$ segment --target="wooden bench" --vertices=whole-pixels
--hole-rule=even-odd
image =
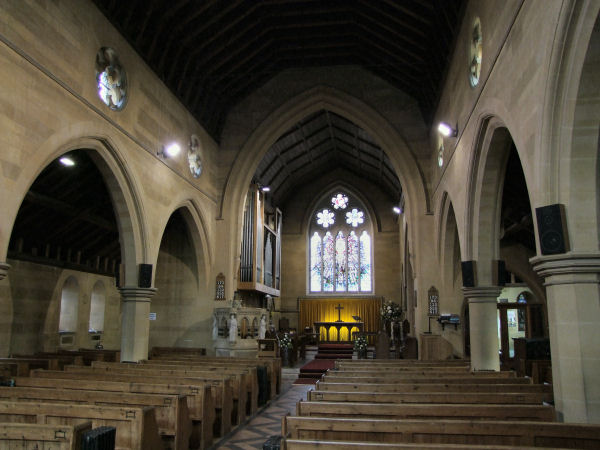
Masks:
[[[175,368],[188,369],[200,369],[220,373],[241,372],[246,382],[246,389],[247,395],[246,402],[246,416],[250,416],[256,413],[258,408],[259,385],[258,380],[257,367],[253,365],[227,366],[220,364],[214,364],[198,361],[189,360],[185,361],[177,360],[144,360],[139,363],[146,365],[153,366],[160,369],[171,369]]]
[[[213,402],[213,407],[215,412],[213,426],[213,436],[223,436],[231,430],[231,413],[233,404],[232,395],[232,380],[226,376],[218,379],[201,377],[178,377],[172,376],[168,377],[152,375],[141,373],[119,373],[115,371],[109,372],[90,367],[68,366],[65,371],[54,371],[34,370],[30,372],[30,376],[35,377],[82,379],[101,381],[115,381],[154,384],[184,385],[202,387],[206,384],[210,385]]]
[[[460,377],[467,378],[465,377],[483,378],[487,377],[494,378],[516,378],[516,372],[512,371],[495,372],[491,371],[481,372],[473,372],[461,370],[442,370],[432,369],[377,370],[379,369],[363,370],[341,369],[329,369],[325,374],[334,377],[345,377],[349,376],[368,377],[376,377],[381,378],[385,377],[396,378],[422,377],[431,378]],[[523,379],[532,380],[529,378],[520,377]]]
[[[159,375],[172,376],[194,377],[199,376],[214,376],[218,377],[227,376],[231,376],[233,383],[233,404],[231,421],[233,425],[239,425],[245,421],[247,412],[246,403],[254,395],[258,396],[258,382],[255,377],[256,384],[252,385],[252,379],[249,368],[214,368],[202,366],[193,366],[150,364],[122,363],[105,362],[96,361],[91,364],[93,368],[112,370],[130,369]]]
[[[500,392],[523,393],[540,393],[545,394],[544,401],[549,402],[553,401],[552,385],[528,384],[461,384],[433,383],[429,384],[413,383],[387,383],[373,384],[351,383],[333,383],[318,381],[315,388],[318,391],[357,392],[393,392],[397,393],[438,392],[444,393],[448,392],[463,393],[493,393]]]
[[[50,369],[59,370],[58,363],[51,359],[45,358],[17,357],[13,357],[9,358],[0,358],[0,364],[6,365],[5,367],[11,366],[14,368],[10,371],[16,376],[28,376],[30,371],[34,369]]]
[[[263,366],[267,369],[267,373],[270,383],[270,389],[267,398],[272,400],[280,392],[281,382],[281,359],[277,358],[251,358],[217,357],[199,356],[171,355],[161,355],[152,359],[161,360],[167,359],[173,361],[196,361],[213,365],[218,364],[229,367],[236,366],[246,366],[249,364],[256,367]]]
[[[511,420],[544,421],[550,422],[556,420],[554,408],[548,405],[500,405],[478,404],[444,404],[440,403],[416,404],[366,403],[311,401],[301,401],[297,403],[296,416],[303,416],[348,418],[413,419],[438,419],[491,420]]]
[[[371,450],[386,450],[429,449],[446,449],[450,450],[454,449],[467,450],[530,450],[536,447],[510,446],[488,445],[445,444],[434,444],[428,443],[424,444],[414,443],[371,443],[365,442],[306,440],[288,439],[282,439],[281,446],[281,450],[310,450],[314,449],[325,450],[341,450],[348,449]]]
[[[0,401],[22,401],[79,404],[112,405],[125,405],[139,407],[154,407],[156,420],[159,433],[165,442],[165,448],[179,450],[189,450],[190,439],[192,430],[192,424],[185,396],[179,395],[141,394],[136,393],[110,392],[94,390],[80,390],[56,388],[0,387]]]
[[[180,355],[197,356],[202,356],[206,355],[206,348],[170,347],[153,347],[149,353],[150,358],[166,355],[172,355],[176,354]]]
[[[353,376],[345,374],[335,375],[332,373],[327,373],[322,376],[322,380],[326,382],[353,383],[369,384],[390,383],[396,383],[400,384],[404,383],[423,384],[441,383],[452,384],[532,384],[532,380],[528,378],[493,377],[457,376],[438,376],[434,377],[422,376],[373,376],[367,377],[357,376]]]
[[[22,422],[44,424],[57,424],[74,425],[86,421],[91,421],[94,428],[103,425],[114,426],[116,430],[116,448],[126,450],[163,450],[164,446],[159,436],[154,408],[148,407],[143,408],[71,404],[28,402],[12,402],[0,401],[0,422]]]
[[[90,421],[72,425],[20,423],[0,423],[0,449],[13,450],[11,449],[22,449],[79,450],[81,447],[81,440],[84,433],[92,429],[92,424]]]
[[[44,359],[49,361],[48,369],[55,370],[62,370],[65,365],[82,365],[84,364],[82,356],[64,354],[54,353],[47,353],[41,352],[31,355],[17,354],[13,354],[11,358],[26,359],[31,359],[35,360]],[[34,368],[44,368],[42,367],[31,367]]]
[[[32,377],[16,377],[15,382],[17,387],[26,387],[68,390],[93,390],[103,393],[131,393],[165,395],[184,395],[187,402],[188,412],[193,424],[190,442],[190,448],[207,448],[213,440],[213,425],[215,421],[215,416],[214,402],[212,398],[211,387],[207,384],[186,385],[152,384],[141,382],[128,382],[89,380],[81,378],[72,379],[66,378],[43,378],[35,375]]]
[[[452,367],[461,366],[470,367],[471,364],[469,360],[462,359],[438,361],[409,360],[395,359],[379,359],[357,360],[341,359],[335,361],[335,368],[346,367],[358,367],[362,366],[367,367],[382,367],[391,366],[400,367],[404,366],[419,367]]]
[[[464,392],[460,393],[444,392],[401,393],[385,392],[352,392],[318,391],[311,390],[307,392],[307,400],[314,401],[353,402],[384,403],[396,403],[400,404],[411,403],[446,403],[450,404],[463,403],[494,404],[542,404],[547,398],[547,394],[541,393],[516,393],[506,392],[480,393]]]
[[[504,445],[561,448],[600,448],[600,425],[576,424],[549,422],[453,420],[401,420],[379,419],[348,419],[316,417],[288,417],[282,420],[282,434],[285,438],[322,440],[368,442],[458,444],[483,445]]]

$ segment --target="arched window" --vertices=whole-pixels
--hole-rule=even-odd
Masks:
[[[99,280],[94,286],[92,292],[90,309],[89,332],[102,332],[104,327],[105,300],[106,296],[104,284]]]
[[[79,288],[77,280],[73,277],[68,277],[62,288],[59,325],[59,332],[76,332],[77,330],[78,302],[79,304]]]
[[[341,190],[336,190],[329,194],[320,202],[312,215],[309,230],[309,277],[308,284],[310,293],[372,293],[372,281],[371,222],[362,204],[353,196]]]

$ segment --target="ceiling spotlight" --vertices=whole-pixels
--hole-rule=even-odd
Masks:
[[[270,187],[268,186],[262,186],[261,189],[262,192],[270,192]]]
[[[62,165],[70,167],[75,165],[75,163],[71,158],[64,156],[60,158],[59,161]]]
[[[398,206],[394,206],[393,208],[393,212],[397,214],[402,214],[402,208]]]
[[[181,150],[180,145],[176,143],[172,143],[165,147],[163,146],[159,152],[157,152],[157,155],[163,157],[167,157],[172,158],[178,155]]]
[[[445,122],[440,122],[438,126],[438,132],[442,134],[443,136],[448,137],[456,137],[458,133],[458,131],[457,127],[453,128],[452,126]]]

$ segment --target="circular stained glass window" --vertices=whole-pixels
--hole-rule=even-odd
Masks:
[[[127,99],[127,80],[125,70],[121,65],[118,57],[116,53],[112,48],[106,47],[102,47],[98,52],[96,58],[96,78],[98,95],[103,102],[112,110],[118,111],[124,109]]]
[[[481,71],[482,53],[482,37],[480,19],[476,18],[474,22],[471,35],[469,59],[469,78],[471,86],[474,87],[478,85]]]

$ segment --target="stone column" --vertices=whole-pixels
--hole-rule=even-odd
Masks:
[[[463,287],[463,292],[468,301],[469,307],[470,340],[471,358],[471,370],[475,371],[482,370],[489,370],[500,371],[497,311],[497,298],[500,294],[502,288],[495,286],[479,286],[477,287]]]
[[[151,298],[156,292],[156,288],[124,287],[120,289],[122,300],[121,361],[127,361],[136,362],[148,358],[149,332],[149,318]]]
[[[566,422],[600,423],[600,292],[599,288],[600,274],[600,253],[570,253],[558,255],[538,256],[530,259],[535,271],[545,279],[552,364],[552,374],[555,406],[559,419]]]
[[[4,279],[6,277],[11,266],[8,264],[4,262],[0,262],[0,281]]]

